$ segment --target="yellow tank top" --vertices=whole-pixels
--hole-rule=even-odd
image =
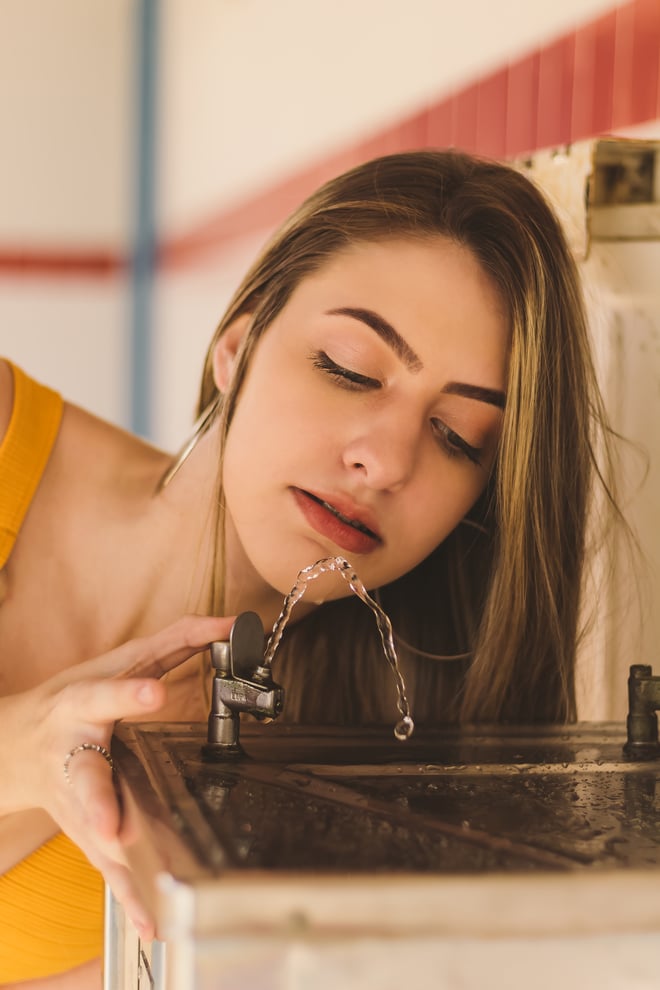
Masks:
[[[103,879],[74,844],[60,833],[0,877],[0,985],[57,974],[100,956],[103,948]],[[13,365],[14,405],[8,430],[0,447],[0,569],[6,563],[45,468],[59,429],[63,405],[60,395],[30,379]]]

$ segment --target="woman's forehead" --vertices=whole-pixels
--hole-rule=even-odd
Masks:
[[[331,254],[298,282],[292,295],[304,290],[305,295],[313,288],[365,292],[375,297],[396,299],[397,292],[414,293],[413,298],[422,298],[435,290],[450,291],[457,304],[466,302],[461,297],[461,288],[469,283],[473,292],[508,323],[509,317],[507,304],[496,280],[471,248],[443,234],[409,235],[386,236],[378,239],[356,239]]]

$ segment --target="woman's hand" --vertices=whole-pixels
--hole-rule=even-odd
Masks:
[[[30,691],[0,700],[1,812],[8,812],[42,806],[102,873],[143,938],[153,937],[153,925],[135,893],[122,851],[120,810],[109,763],[99,752],[89,750],[76,753],[69,761],[69,781],[64,775],[65,756],[82,743],[92,743],[109,749],[115,721],[125,718],[139,720],[159,710],[166,701],[166,688],[158,678],[205,648],[213,641],[227,639],[234,618],[188,616],[154,635],[136,639],[94,659],[66,669]]]

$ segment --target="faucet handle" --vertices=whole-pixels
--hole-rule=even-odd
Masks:
[[[255,612],[247,611],[237,616],[230,633],[230,652],[233,675],[241,680],[252,681],[255,673],[263,662],[265,643],[265,635],[263,625],[260,618]]]
[[[230,631],[229,641],[218,641],[211,644],[211,660],[217,676],[237,679],[252,682],[257,671],[263,664],[265,637],[263,625],[260,618],[255,612],[247,611],[238,615]]]

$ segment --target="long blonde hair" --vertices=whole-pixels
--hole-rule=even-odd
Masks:
[[[470,249],[499,290],[509,318],[511,339],[506,407],[498,457],[488,486],[469,514],[473,526],[460,526],[417,569],[378,592],[397,632],[411,648],[402,647],[415,685],[413,707],[418,721],[564,721],[575,717],[574,671],[585,554],[587,518],[595,479],[602,484],[594,450],[607,450],[607,430],[592,361],[578,273],[559,224],[537,187],[512,167],[451,151],[426,150],[383,157],[359,166],[327,183],[309,198],[275,234],[240,285],[210,344],[200,392],[200,412],[219,399],[212,372],[212,352],[217,340],[237,317],[249,313],[251,321],[230,390],[222,399],[223,436],[229,427],[254,346],[300,282],[348,244],[404,236],[418,239],[441,234]],[[278,676],[287,690],[287,716],[310,722],[371,722],[391,718],[391,693],[371,614],[353,598],[322,606],[293,627],[278,655]],[[462,655],[466,658],[445,664],[424,654]],[[221,561],[219,565],[215,607],[221,606]]]

